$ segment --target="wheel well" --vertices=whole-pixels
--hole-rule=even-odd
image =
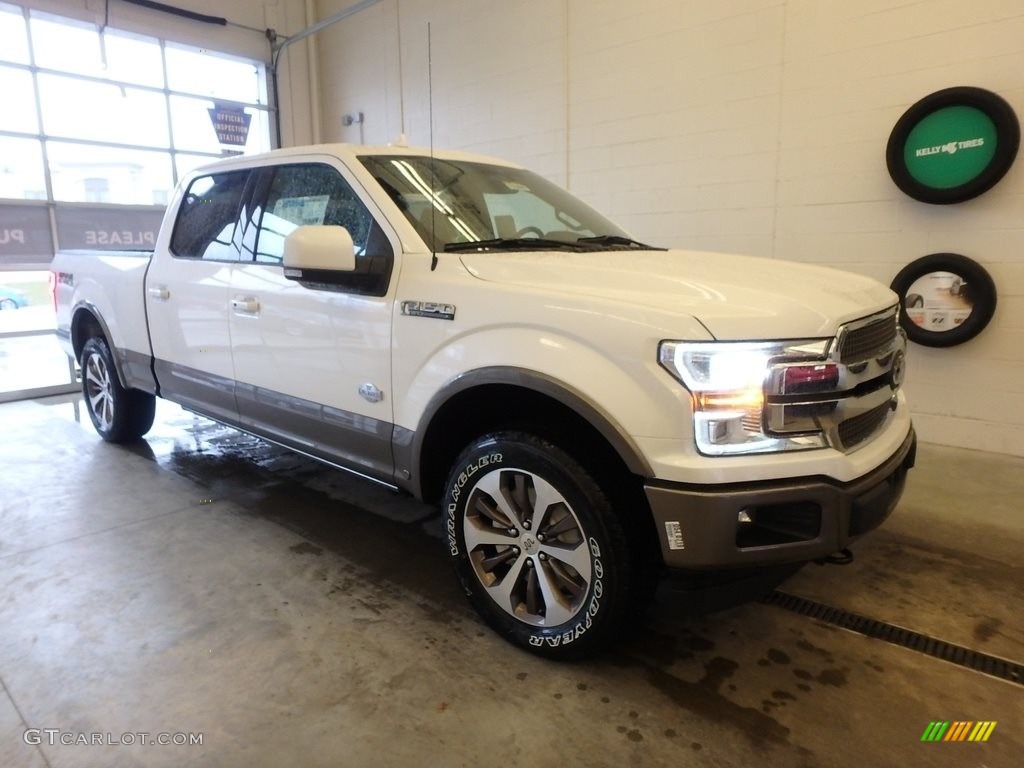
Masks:
[[[653,520],[643,490],[642,479],[630,471],[625,461],[600,431],[576,411],[552,397],[528,388],[509,384],[484,384],[458,393],[443,404],[433,417],[424,437],[420,454],[420,487],[424,500],[433,503],[441,499],[448,474],[459,453],[473,440],[491,432],[513,430],[529,432],[557,444],[587,468],[609,496],[614,508],[630,519],[634,544],[649,553],[659,551]]]
[[[71,338],[75,359],[80,360],[82,348],[91,337],[106,337],[100,323],[93,313],[86,309],[79,309],[73,317],[71,325]]]

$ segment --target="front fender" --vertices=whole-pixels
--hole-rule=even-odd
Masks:
[[[655,331],[628,354],[614,355],[614,345],[599,349],[588,341],[542,328],[518,326],[482,329],[453,337],[427,357],[411,376],[395,409],[397,426],[411,444],[413,466],[418,466],[422,443],[434,415],[451,398],[464,390],[486,384],[518,385],[553,398],[581,416],[607,439],[633,473],[646,477],[654,476],[650,465],[635,437],[656,435],[665,439],[689,439],[689,395],[656,362],[659,335]],[[474,367],[463,367],[464,361],[473,361]]]
[[[644,477],[652,476],[652,470],[636,443],[611,414],[598,403],[593,402],[583,393],[571,386],[548,375],[531,370],[506,366],[495,366],[472,370],[460,375],[435,394],[426,407],[415,432],[412,437],[412,466],[419,466],[423,444],[429,425],[439,410],[453,397],[466,390],[485,385],[500,384],[520,387],[548,396],[569,408],[582,417],[601,434],[617,452],[631,472]]]

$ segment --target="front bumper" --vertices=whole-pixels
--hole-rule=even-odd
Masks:
[[[915,465],[916,435],[912,428],[898,450],[878,468],[851,482],[842,483],[820,476],[761,482],[719,485],[696,485],[650,481],[644,486],[656,526],[665,563],[672,568],[695,570],[750,567],[770,564],[814,560],[839,551],[855,539],[880,525],[891,513],[903,492],[907,471]]]

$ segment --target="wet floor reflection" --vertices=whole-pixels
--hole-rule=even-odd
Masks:
[[[403,560],[430,566],[444,585],[440,593],[455,594],[443,550],[437,542],[444,535],[438,508],[195,414],[158,398],[155,424],[144,439],[123,448],[201,485],[210,499],[231,500],[248,514],[269,519],[304,536],[318,545],[359,561],[372,571],[382,563],[389,572],[401,539]],[[674,579],[659,586],[655,616],[671,623],[679,618],[713,613],[760,598],[792,574],[793,568],[782,568],[739,579]],[[53,414],[74,420],[91,433],[93,429],[79,395],[46,402]],[[346,543],[361,542],[356,553]]]
[[[442,544],[443,526],[438,509],[260,439],[193,414],[172,403],[158,400],[155,425],[143,440],[123,448],[201,486],[204,498],[229,502],[242,514],[269,520],[304,537],[312,546],[340,555],[359,569],[367,583],[387,582],[403,592],[412,594],[442,616],[471,615],[455,582]],[[789,573],[774,573],[723,584],[694,583],[676,580],[662,583],[649,618],[652,630],[673,635],[687,631],[692,617],[712,614],[759,598],[779,583]],[[98,441],[79,397],[47,402],[51,413],[76,422]]]

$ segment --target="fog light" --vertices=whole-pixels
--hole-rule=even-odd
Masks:
[[[753,523],[753,519],[746,509],[741,509],[738,514],[738,524],[749,524]]]

